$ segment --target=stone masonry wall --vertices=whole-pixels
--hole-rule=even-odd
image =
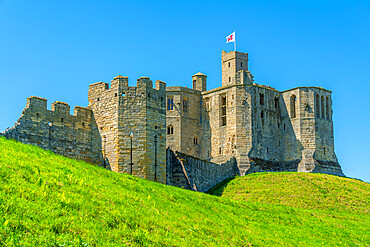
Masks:
[[[300,160],[297,171],[308,172],[317,172],[333,174],[342,176],[343,173],[338,163],[334,150],[333,125],[331,118],[331,92],[322,88],[314,87],[301,87],[282,92],[285,107],[283,110],[284,125],[286,125],[285,136],[284,161]]]
[[[253,83],[253,77],[248,70],[248,53],[232,52],[227,53],[222,51],[222,86],[208,91],[202,90],[200,99],[189,97],[185,93],[188,89],[180,87],[171,87],[166,96],[174,99],[174,110],[167,112],[167,124],[174,127],[174,134],[167,136],[167,146],[174,150],[219,164],[223,163],[232,158],[236,158],[240,174],[244,175],[251,172],[260,171],[285,171],[319,172],[343,175],[334,152],[334,142],[330,91],[316,87],[300,87],[280,92],[271,87]],[[181,113],[181,104],[185,95],[189,99],[188,104],[193,106],[187,114]],[[194,143],[189,142],[194,135],[198,135],[199,143],[198,152],[194,152]],[[205,77],[202,73],[198,73],[192,77],[196,88],[197,80],[197,75]],[[188,119],[188,115],[194,116]]]
[[[166,113],[165,109],[166,87],[165,82],[157,81],[154,88],[151,80],[145,76],[137,80],[137,87],[132,87],[128,86],[128,77],[118,76],[112,80],[111,87],[106,83],[101,82],[90,85],[89,90],[89,108],[92,109],[95,120],[102,139],[102,152],[104,156],[105,164],[110,166],[113,171],[129,173],[142,178],[165,183],[166,175]],[[131,140],[132,142],[132,157],[131,154]]]
[[[167,148],[167,184],[178,187],[203,192],[208,190],[225,179],[239,174],[235,159],[232,159],[222,164],[218,164],[210,162],[188,155],[178,152],[174,152]]]
[[[167,110],[166,114],[167,122],[167,128],[173,128],[173,133],[168,131],[167,132],[167,146],[174,150],[189,154],[190,155],[203,158],[204,154],[202,151],[201,147],[205,146],[202,130],[201,123],[203,120],[201,113],[202,105],[202,100],[200,91],[188,88],[178,87],[168,87],[166,92],[167,98]],[[169,107],[168,104],[169,100],[173,100],[173,107]]]
[[[248,53],[244,53],[235,51],[228,52],[222,51],[221,59],[222,73],[222,86],[225,86],[231,84],[235,84],[235,74],[239,71],[248,71]]]
[[[47,100],[43,98],[32,96],[27,99],[27,104],[15,126],[0,134],[8,138],[14,139],[26,144],[36,145],[42,148],[67,157],[86,161],[91,163],[100,164],[102,159],[99,149],[96,149],[94,143],[101,143],[99,135],[95,135],[93,131],[96,127],[92,117],[92,111],[86,108],[76,106],[74,110],[74,115],[70,115],[70,105],[58,101],[52,104],[52,110],[47,110]]]

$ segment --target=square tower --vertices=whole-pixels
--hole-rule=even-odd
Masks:
[[[238,71],[245,70],[243,71],[248,71],[248,53],[244,53],[235,51],[228,52],[222,51],[222,86],[230,85],[235,83],[235,75]]]
[[[121,173],[127,173],[139,177],[166,184],[166,113],[165,109],[166,83],[159,81],[155,81],[155,89],[151,80],[146,77],[142,77],[137,80],[137,87],[132,87],[128,86],[128,77],[118,76],[112,80],[110,89],[109,84],[101,82],[93,84],[89,86],[89,107],[92,111],[101,140],[101,152],[103,156],[103,166],[109,168],[113,171]]]

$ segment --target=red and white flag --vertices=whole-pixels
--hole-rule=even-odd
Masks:
[[[227,39],[226,43],[235,42],[235,30],[233,33],[226,37],[226,41]]]

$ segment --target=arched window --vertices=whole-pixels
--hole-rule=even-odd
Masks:
[[[296,116],[296,105],[297,97],[294,95],[292,95],[290,99],[290,104],[291,118],[295,118]]]
[[[325,118],[325,107],[324,96],[321,96],[321,118]]]
[[[326,119],[330,120],[330,109],[329,98],[327,95],[326,100]]]
[[[315,103],[316,107],[315,105],[316,117],[319,118],[320,118],[320,97],[317,93],[316,95],[316,100],[315,98],[316,103],[315,101],[316,105]]]
[[[193,140],[194,144],[194,145],[198,145],[198,137],[196,135]]]
[[[167,133],[168,135],[172,135],[174,133],[174,129],[172,125],[169,125],[167,128]]]

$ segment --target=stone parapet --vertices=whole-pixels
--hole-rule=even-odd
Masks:
[[[167,184],[170,185],[195,191],[205,192],[217,184],[228,178],[233,177],[239,174],[235,159],[232,159],[222,164],[217,164],[188,155],[178,152],[174,152],[167,148]]]

